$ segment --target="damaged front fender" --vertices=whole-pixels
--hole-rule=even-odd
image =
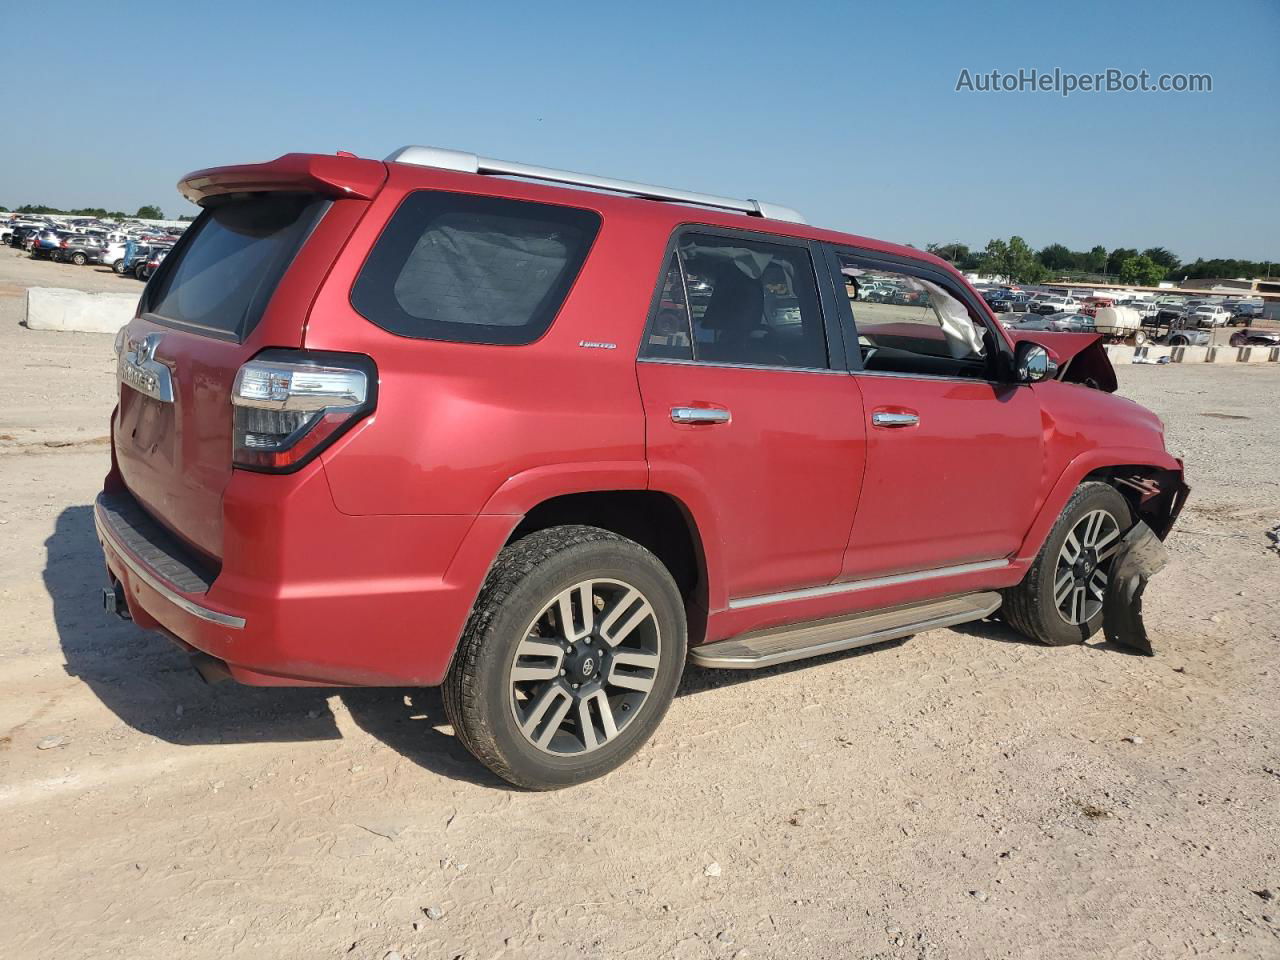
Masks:
[[[1140,519],[1123,539],[1114,559],[1110,580],[1103,606],[1103,631],[1108,641],[1149,656],[1154,655],[1154,650],[1142,616],[1142,597],[1149,579],[1164,568],[1168,560],[1167,548],[1151,527]]]

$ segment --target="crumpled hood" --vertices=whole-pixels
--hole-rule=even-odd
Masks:
[[[1089,333],[1021,330],[1006,328],[1005,332],[1012,341],[1028,340],[1041,345],[1049,350],[1059,365],[1057,380],[1083,384],[1110,393],[1116,392],[1118,385],[1115,370],[1105,352],[1102,335]]]

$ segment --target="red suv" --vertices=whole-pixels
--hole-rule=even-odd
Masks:
[[[513,783],[536,789],[569,785],[609,772],[640,747],[665,714],[686,665],[751,669],[994,615],[1045,644],[1078,643],[1131,614],[1187,492],[1156,415],[1123,398],[1096,335],[1007,332],[948,263],[917,250],[808,226],[789,209],[411,146],[385,160],[292,154],[268,163],[214,168],[188,175],[179,189],[204,210],[152,277],[117,345],[120,395],[112,420],[112,467],[95,512],[110,578],[106,606],[183,644],[204,674],[260,685],[440,685],[456,734],[481,761]]]

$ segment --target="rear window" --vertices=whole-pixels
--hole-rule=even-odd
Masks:
[[[352,290],[351,301],[356,310],[379,327],[405,337],[473,343],[513,345],[532,343],[548,329],[572,286],[600,227],[600,216],[588,210],[499,198],[419,190],[404,199],[375,244]]]
[[[254,328],[277,284],[311,230],[328,205],[328,201],[313,194],[271,192],[211,201],[190,229],[146,295],[146,311],[160,320],[203,329],[212,333],[242,339]]]

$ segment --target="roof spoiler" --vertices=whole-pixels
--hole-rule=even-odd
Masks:
[[[294,190],[361,199],[372,199],[387,178],[387,169],[384,163],[375,160],[350,157],[309,154],[287,154],[266,163],[217,167],[200,170],[186,175],[177,185],[180,193],[191,202],[199,205],[213,196],[244,192]]]

